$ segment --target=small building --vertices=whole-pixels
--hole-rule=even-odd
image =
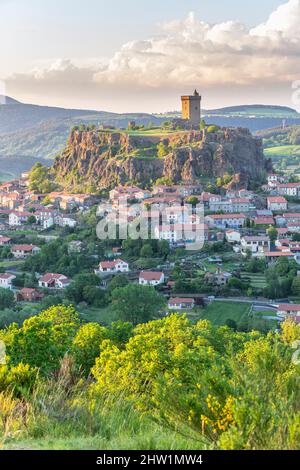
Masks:
[[[279,304],[277,307],[277,315],[282,318],[285,318],[293,316],[300,317],[300,304]]]
[[[44,295],[44,294],[40,292],[36,289],[32,288],[22,288],[17,294],[17,301],[32,302],[37,302],[43,299]]]
[[[10,289],[11,291],[12,287],[12,281],[17,278],[16,277],[16,276],[10,273],[0,273],[0,288]]]
[[[214,215],[209,215],[205,217],[205,220],[210,227],[215,227],[224,229],[229,228],[241,228],[245,225],[246,218],[245,214],[212,214]]]
[[[21,244],[19,245],[13,245],[11,249],[11,251],[12,255],[16,258],[24,258],[31,255],[37,254],[41,251],[40,248],[34,245],[30,244]]]
[[[231,230],[227,230],[225,235],[227,243],[239,243],[241,239],[241,235],[239,231],[232,229]]]
[[[247,256],[248,252],[250,252],[252,256],[257,257],[266,255],[265,254],[265,252],[270,250],[270,238],[267,236],[245,236],[241,238],[241,252],[243,256]]]
[[[280,196],[275,196],[273,197],[268,197],[267,200],[267,208],[272,211],[286,211],[288,208],[288,203],[286,199],[284,197]]]
[[[195,306],[195,300],[191,298],[181,298],[177,297],[179,298],[171,298],[168,303],[168,308],[174,310],[189,310],[194,308]]]
[[[207,272],[204,277],[206,281],[210,284],[217,285],[215,286],[221,287],[226,285],[231,277],[232,277],[232,274],[228,272],[223,272],[219,269],[218,271],[214,273],[210,272]]]
[[[0,235],[0,246],[6,246],[11,244],[12,239],[8,237]]]
[[[39,287],[43,288],[54,289],[63,289],[69,286],[71,282],[69,278],[64,275],[56,273],[46,273],[46,274],[42,276],[39,280]]]
[[[109,261],[101,261],[99,265],[99,271],[104,273],[105,272],[110,273],[121,272],[129,272],[129,264],[121,259],[115,259],[117,260]]]
[[[20,226],[24,224],[29,220],[27,219],[31,216],[34,216],[34,213],[26,212],[22,212],[14,211],[9,214],[9,226]]]
[[[165,279],[164,273],[163,272],[145,271],[141,271],[139,277],[139,283],[140,285],[149,286],[156,286],[164,283]]]

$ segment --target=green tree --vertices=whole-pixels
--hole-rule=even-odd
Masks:
[[[162,141],[158,144],[157,149],[157,156],[158,158],[162,158],[166,156],[168,153],[168,148],[164,142]]]
[[[100,349],[102,341],[110,337],[110,333],[108,328],[101,326],[97,323],[89,323],[80,327],[75,336],[73,340],[72,346],[71,350],[78,368],[84,371],[85,375],[89,375],[91,369],[94,364],[96,358],[100,353]]]
[[[278,232],[275,227],[272,226],[271,225],[267,231],[268,235],[270,239],[271,243],[273,243],[277,240],[278,234]]]
[[[4,309],[13,307],[15,305],[15,301],[13,292],[11,290],[3,288],[0,288],[0,310],[4,310]]]
[[[118,318],[126,322],[130,322],[135,325],[139,323],[147,322],[155,316],[157,316],[159,310],[164,304],[164,298],[156,292],[154,288],[142,286],[134,284],[130,284],[130,285],[120,288],[115,289],[112,293],[112,308]]]
[[[140,257],[145,258],[151,258],[153,255],[153,250],[151,245],[149,244],[145,244],[141,249],[140,253]]]

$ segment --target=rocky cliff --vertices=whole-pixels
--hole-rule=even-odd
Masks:
[[[175,183],[183,181],[193,181],[205,177],[218,177],[228,173],[234,175],[233,182],[237,185],[246,185],[251,181],[257,181],[265,171],[272,168],[271,162],[264,158],[261,140],[253,137],[247,129],[222,129],[210,134],[205,131],[193,131],[156,135],[128,135],[127,133],[102,131],[80,131],[76,130],[71,133],[67,146],[54,163],[54,172],[57,180],[67,187],[90,184],[99,189],[111,188],[118,184],[129,182],[144,185],[161,177],[167,177]],[[162,141],[167,152],[164,158],[157,158],[157,144]]]

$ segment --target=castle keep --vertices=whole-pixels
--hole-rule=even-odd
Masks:
[[[182,105],[182,119],[187,120],[188,120],[192,127],[196,127],[198,128],[200,123],[201,117],[201,97],[197,91],[198,90],[195,90],[193,95],[189,96],[183,96],[181,97]]]

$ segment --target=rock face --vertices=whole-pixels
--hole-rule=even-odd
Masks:
[[[245,186],[251,181],[256,181],[261,178],[265,171],[270,171],[272,167],[271,161],[264,158],[262,145],[262,141],[253,137],[248,129],[223,129],[213,133],[207,133],[203,131],[193,131],[174,133],[168,135],[150,136],[144,135],[132,136],[125,133],[98,131],[72,131],[66,148],[54,163],[54,172],[57,180],[67,187],[90,184],[99,189],[111,188],[118,184],[123,184],[127,182],[144,185],[161,177],[169,178],[175,183],[189,181],[195,181],[202,177],[218,177],[228,173],[234,175],[233,182],[236,186]],[[163,158],[157,158],[157,145],[161,140],[164,144],[168,154]]]

